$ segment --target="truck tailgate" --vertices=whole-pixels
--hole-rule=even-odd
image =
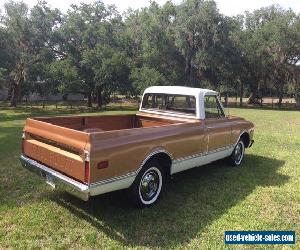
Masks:
[[[23,154],[47,166],[82,182],[85,182],[85,151],[90,151],[89,135],[83,132],[51,124],[46,122],[33,119],[27,119],[24,131],[24,136],[22,146]]]

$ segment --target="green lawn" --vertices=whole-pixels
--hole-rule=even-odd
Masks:
[[[37,115],[55,115],[65,113],[83,113],[78,109],[67,110],[63,109],[55,110],[48,109],[43,111],[37,108],[32,111],[22,108],[14,110],[0,108],[0,248],[105,248],[119,248],[123,247],[142,248],[180,248],[213,249],[226,248],[223,239],[225,230],[295,230],[298,237],[300,236],[300,111],[281,111],[246,109],[231,109],[230,114],[242,116],[255,123],[255,145],[247,151],[243,166],[239,168],[231,168],[223,161],[187,171],[174,176],[158,204],[150,208],[139,210],[132,208],[123,191],[103,195],[86,202],[81,201],[65,193],[54,192],[41,180],[21,167],[19,161],[21,132],[26,117]],[[300,249],[300,244],[298,240],[294,248]],[[270,246],[256,246],[260,248],[270,249]],[[121,111],[109,111],[102,113],[109,114]]]

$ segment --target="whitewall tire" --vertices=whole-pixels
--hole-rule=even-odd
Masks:
[[[139,173],[130,189],[131,189],[131,197],[134,204],[139,207],[145,207],[153,205],[159,198],[163,187],[164,179],[164,174],[162,169],[159,164],[156,160],[151,160],[146,163]]]
[[[234,149],[230,157],[230,159],[232,166],[236,166],[234,167],[240,166],[243,160],[245,151],[245,145],[243,141],[244,140],[239,140]]]

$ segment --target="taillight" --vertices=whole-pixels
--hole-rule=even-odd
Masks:
[[[25,140],[26,136],[25,138],[25,132],[23,132],[22,136],[21,145],[22,153],[24,153],[24,144]]]
[[[85,161],[85,176],[84,181],[87,183],[91,182],[90,181],[90,163],[87,161]]]
[[[84,156],[85,164],[84,168],[85,166],[84,172],[85,170],[85,175],[84,179],[85,183],[89,183],[90,181],[90,153],[88,151],[84,151]]]

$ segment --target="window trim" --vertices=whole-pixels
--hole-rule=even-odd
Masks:
[[[198,100],[196,96],[194,95],[180,94],[162,93],[145,93],[142,98],[142,101],[140,107],[140,111],[150,113],[163,115],[167,115],[179,117],[188,118],[197,118],[197,106]],[[183,97],[187,96],[194,97],[195,99],[195,110],[194,114],[191,114],[183,112],[179,112],[168,110],[157,109],[151,108],[143,108],[143,103],[145,96],[146,95],[164,95],[179,96],[183,96]]]
[[[225,118],[227,117],[224,110],[223,106],[219,99],[217,95],[211,94],[205,94],[203,99],[204,111],[204,118],[207,119],[220,119]],[[222,113],[223,113],[223,116],[213,117],[206,118],[208,117],[206,117],[205,102],[205,97],[208,97],[206,96],[210,97],[212,96],[216,98],[217,104],[217,105]]]

